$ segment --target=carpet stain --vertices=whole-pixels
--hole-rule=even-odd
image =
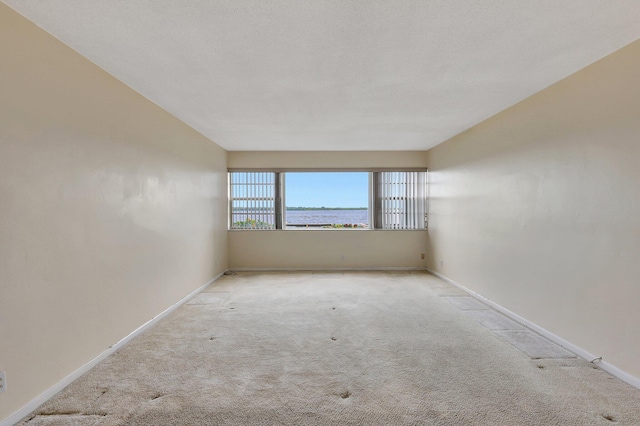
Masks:
[[[332,342],[333,341],[337,341],[337,338],[335,337],[331,337]]]
[[[95,398],[91,404],[91,405],[95,404],[98,400],[108,392],[109,388],[104,388],[97,387],[96,389],[100,391],[100,394]]]
[[[541,365],[538,365],[537,368],[540,369],[544,369],[545,367]]]
[[[29,423],[33,422],[38,424],[42,424],[40,420],[47,419],[44,424],[49,425],[70,425],[81,424],[87,424],[86,421],[91,421],[91,424],[95,424],[97,418],[109,416],[106,412],[94,413],[88,413],[65,411],[61,411],[59,412],[55,412],[39,413],[32,416],[27,419],[25,423]]]
[[[157,393],[153,395],[150,400],[155,400],[160,398],[165,395],[160,393]]]
[[[82,415],[83,413],[79,411],[64,410],[60,410],[58,411],[46,411],[37,413],[38,416],[73,416]]]
[[[612,422],[616,422],[616,420],[613,416],[609,415],[604,415],[603,413],[602,417],[606,420]]]
[[[351,392],[347,390],[347,391],[344,392],[340,394],[340,396],[342,399],[346,399],[350,397],[351,396]]]

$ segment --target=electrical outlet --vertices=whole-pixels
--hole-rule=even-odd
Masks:
[[[424,260],[425,258],[425,253],[421,253],[421,259]]]
[[[0,371],[0,393],[4,392],[6,389],[6,374],[3,370],[1,373]]]

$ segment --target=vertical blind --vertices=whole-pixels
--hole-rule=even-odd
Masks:
[[[399,171],[397,172],[378,172],[375,180],[377,187],[375,192],[378,198],[376,203],[378,207],[377,216],[378,228],[385,229],[405,230],[412,229],[426,229],[427,189],[427,172],[413,171]]]
[[[230,229],[274,229],[276,221],[275,184],[275,173],[271,172],[230,172],[229,178],[230,222]]]

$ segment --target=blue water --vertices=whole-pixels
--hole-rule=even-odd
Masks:
[[[361,224],[368,225],[368,210],[310,210],[304,211],[298,210],[292,211],[287,209],[285,219],[287,224]]]

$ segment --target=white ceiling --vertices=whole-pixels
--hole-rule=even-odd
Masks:
[[[640,37],[640,2],[623,0],[330,0],[1,0],[98,65],[227,150],[425,150],[440,143]]]

